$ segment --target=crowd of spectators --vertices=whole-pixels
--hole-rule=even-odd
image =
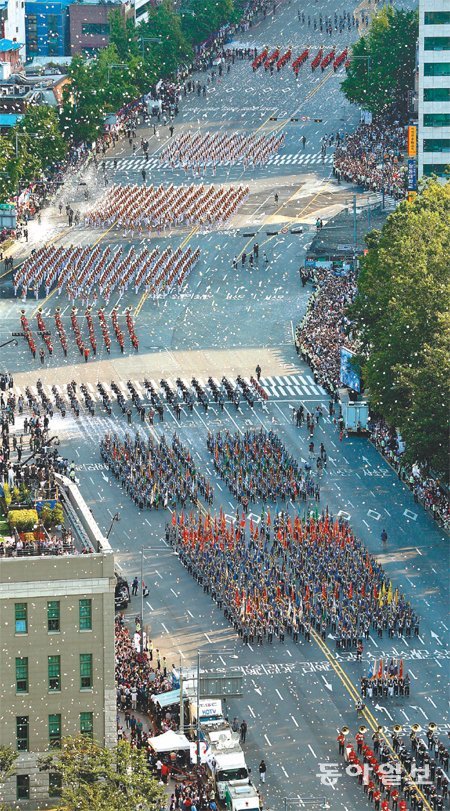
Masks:
[[[407,168],[404,161],[404,152],[406,144],[406,129],[397,122],[389,124],[381,120],[370,124],[361,123],[353,132],[347,135],[336,147],[334,154],[333,174],[338,178],[357,184],[368,191],[377,192],[382,192],[396,199],[404,198],[406,191],[406,180]]]
[[[3,539],[3,541],[0,545],[0,557],[18,557],[41,556],[49,555],[54,556],[79,554],[75,547],[73,536],[70,531],[62,534],[49,534],[40,529],[40,540],[34,538],[24,539],[17,533],[15,537]]]
[[[333,395],[340,383],[340,350],[343,344],[352,349],[353,339],[351,331],[351,324],[345,313],[346,308],[351,304],[357,292],[355,272],[350,269],[337,271],[332,268],[317,268],[315,272],[316,289],[309,299],[307,310],[302,322],[297,328],[295,344],[297,351],[310,366],[313,372],[315,380]]]
[[[117,616],[115,624],[115,664],[117,699],[117,710],[125,712],[138,710],[146,714],[153,705],[150,701],[151,695],[169,691],[172,686],[172,675],[168,672],[165,658],[160,656],[159,650],[153,651],[152,643],[144,633],[144,652],[141,651],[141,629],[139,616],[136,618],[134,636],[130,635],[130,630],[124,623],[122,616]],[[165,716],[161,721],[160,725],[163,731],[172,728],[171,719]]]
[[[405,447],[401,437],[396,430],[380,419],[374,422],[371,429],[371,438],[377,448],[397,472],[400,479],[408,485],[414,496],[415,501],[431,512],[434,519],[447,528],[450,528],[450,504],[448,490],[443,487],[442,483],[429,472],[415,464],[411,466],[407,465],[403,458]]]

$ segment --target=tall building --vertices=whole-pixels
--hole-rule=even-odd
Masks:
[[[0,40],[9,41],[20,46],[20,55],[23,62],[25,61],[25,0],[0,0]]]
[[[101,533],[77,487],[65,479],[63,503],[74,528],[73,542],[58,550],[42,546],[24,549],[12,556],[3,552],[0,562],[0,745],[10,746],[19,752],[14,774],[0,789],[0,800],[23,809],[42,807],[45,800],[53,807],[60,792],[59,775],[38,771],[37,758],[59,746],[62,737],[81,733],[91,736],[103,745],[114,745],[116,741],[116,709],[114,675],[114,556],[110,546]]]
[[[56,57],[64,56],[69,54],[69,27],[68,6],[71,0],[51,0],[47,2],[43,0],[26,0],[26,40],[27,58],[32,59],[37,56]]]
[[[418,173],[419,177],[435,174],[445,180],[445,167],[450,164],[450,0],[419,0],[419,88],[418,111]]]

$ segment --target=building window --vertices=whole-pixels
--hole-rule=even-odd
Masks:
[[[17,800],[28,800],[30,797],[30,780],[29,775],[17,775],[16,780],[16,794]]]
[[[82,23],[81,30],[82,35],[96,35],[105,36],[109,35],[110,31],[110,27],[108,23]]]
[[[450,138],[445,139],[424,139],[423,144],[423,152],[450,152]]]
[[[16,731],[17,747],[17,751],[29,751],[29,716],[20,716],[16,718]]]
[[[424,37],[424,50],[429,51],[445,51],[450,50],[450,37],[441,37],[438,36],[434,37]]]
[[[80,685],[81,689],[87,689],[92,688],[93,681],[92,668],[92,654],[80,654]]]
[[[450,101],[450,87],[436,87],[434,88],[424,88],[423,98],[424,102],[443,102]]]
[[[450,113],[432,113],[428,114],[424,114],[423,119],[423,127],[443,127],[450,126]]]
[[[50,691],[60,691],[61,687],[61,679],[60,656],[58,655],[53,656],[48,656],[48,687]]]
[[[81,712],[80,715],[80,732],[81,734],[91,738],[93,737],[93,712]]]
[[[27,603],[15,603],[15,634],[25,634],[28,632],[27,615]]]
[[[47,612],[48,632],[60,632],[60,601],[48,601],[47,604]]]
[[[424,164],[423,169],[423,176],[428,177],[432,175],[436,175],[443,178],[450,179],[450,160],[448,164]]]
[[[92,599],[81,599],[79,602],[79,624],[80,630],[92,630]]]
[[[51,749],[56,748],[60,748],[61,744],[61,714],[49,714],[48,719],[49,745]]]
[[[424,63],[424,76],[438,77],[439,76],[450,76],[450,63],[438,62],[433,63]]]
[[[424,14],[424,21],[425,25],[441,25],[450,24],[450,11],[426,11]]]
[[[28,658],[24,657],[16,657],[16,693],[28,693]]]
[[[57,773],[49,773],[49,797],[61,797],[62,793],[62,774],[55,772]]]

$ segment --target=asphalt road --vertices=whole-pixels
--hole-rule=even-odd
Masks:
[[[246,181],[252,192],[242,212],[222,231],[189,235],[185,228],[168,236],[126,242],[121,234],[67,228],[55,209],[44,215],[40,233],[30,228],[31,246],[43,238],[56,238],[62,244],[117,243],[177,246],[188,238],[193,247],[200,246],[203,257],[179,297],[156,303],[129,292],[118,302],[122,322],[126,305],[137,309],[136,327],[140,340],[140,354],[121,357],[116,346],[107,360],[100,351],[96,363],[83,364],[72,349],[65,361],[59,348],[43,367],[32,366],[27,347],[6,348],[0,362],[17,376],[20,391],[40,374],[47,385],[62,385],[68,379],[86,380],[94,394],[96,381],[132,380],[141,385],[148,367],[151,379],[184,377],[188,384],[195,369],[203,381],[209,374],[220,379],[227,356],[229,373],[250,375],[260,361],[270,395],[266,411],[244,405],[238,413],[228,404],[223,414],[211,407],[207,416],[197,407],[192,416],[184,413],[179,427],[170,411],[152,430],[170,437],[176,426],[181,439],[190,446],[214,484],[214,507],[234,516],[236,504],[214,476],[206,448],[206,429],[230,428],[239,432],[252,425],[275,429],[291,452],[305,461],[308,457],[306,429],[295,429],[291,419],[292,405],[302,402],[309,411],[328,399],[293,350],[292,331],[303,315],[311,289],[300,285],[298,273],[313,235],[316,216],[329,217],[350,201],[355,189],[336,185],[330,178],[330,153],[323,164],[318,158],[322,136],[354,126],[360,115],[339,94],[340,73],[314,74],[305,67],[296,82],[289,65],[280,75],[253,74],[249,62],[237,62],[228,76],[208,89],[207,97],[184,99],[174,129],[285,131],[286,139],[281,158],[258,170],[219,169],[214,182]],[[80,487],[101,527],[106,531],[116,510],[122,518],[110,535],[121,567],[130,579],[140,572],[140,547],[154,547],[144,553],[144,578],[151,591],[145,602],[145,620],[154,643],[175,664],[191,665],[199,648],[204,654],[204,668],[238,669],[244,676],[244,696],[229,701],[229,715],[247,719],[249,730],[245,751],[254,775],[263,756],[269,768],[263,794],[268,808],[279,811],[285,797],[316,798],[321,808],[326,798],[332,809],[358,811],[368,806],[359,784],[340,769],[337,785],[321,785],[320,764],[338,763],[336,734],[344,723],[356,731],[355,690],[376,656],[403,658],[411,676],[411,697],[368,703],[374,724],[448,723],[448,540],[365,438],[349,438],[340,443],[334,425],[324,416],[315,439],[326,447],[330,461],[321,481],[321,506],[344,515],[371,552],[380,557],[395,586],[405,592],[422,618],[419,640],[369,640],[361,664],[351,655],[336,657],[333,639],[311,644],[244,647],[217,608],[162,543],[168,513],[138,512],[100,461],[98,443],[105,430],[128,430],[117,404],[109,418],[98,403],[93,419],[83,411],[80,419],[55,417],[51,425],[61,438],[61,452],[77,464]],[[286,4],[269,20],[242,36],[241,41],[288,49],[317,48],[325,37],[297,21],[298,8],[318,17],[350,6],[331,0],[320,5]],[[70,304],[63,296],[23,303],[13,298],[9,276],[0,277],[0,338],[5,339],[17,328],[22,305],[30,318],[40,304],[50,324],[56,304],[61,306],[68,332]],[[115,182],[141,182],[142,154],[130,155],[126,144],[118,146]],[[232,259],[257,238],[261,249],[258,268],[233,271]],[[153,160],[150,182],[184,182],[181,174],[159,168]],[[170,136],[163,127],[151,141],[151,152],[157,152]],[[354,30],[329,39],[340,51],[354,36]],[[62,192],[64,199],[82,205],[75,185]],[[101,192],[96,178],[87,174],[91,197]],[[129,610],[130,622],[140,610],[140,599],[134,598]],[[381,529],[389,534],[387,549],[381,549]],[[289,233],[291,224],[303,225],[303,234]],[[224,648],[235,651],[237,659],[219,655]],[[303,153],[300,140],[302,134],[308,139]],[[269,234],[285,226],[288,233]],[[260,259],[266,250],[268,265]],[[135,415],[132,430],[139,426]]]

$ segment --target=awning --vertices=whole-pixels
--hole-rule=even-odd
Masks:
[[[162,708],[165,708],[175,704],[179,704],[180,698],[180,691],[181,690],[177,689],[160,694],[152,695],[152,700]]]
[[[18,121],[20,121],[24,116],[20,114],[6,113],[0,113],[0,128],[9,127],[14,127]]]
[[[160,753],[167,752],[185,750],[185,751],[190,750],[190,742],[185,735],[170,730],[160,735],[149,739],[149,744],[155,751]]]

